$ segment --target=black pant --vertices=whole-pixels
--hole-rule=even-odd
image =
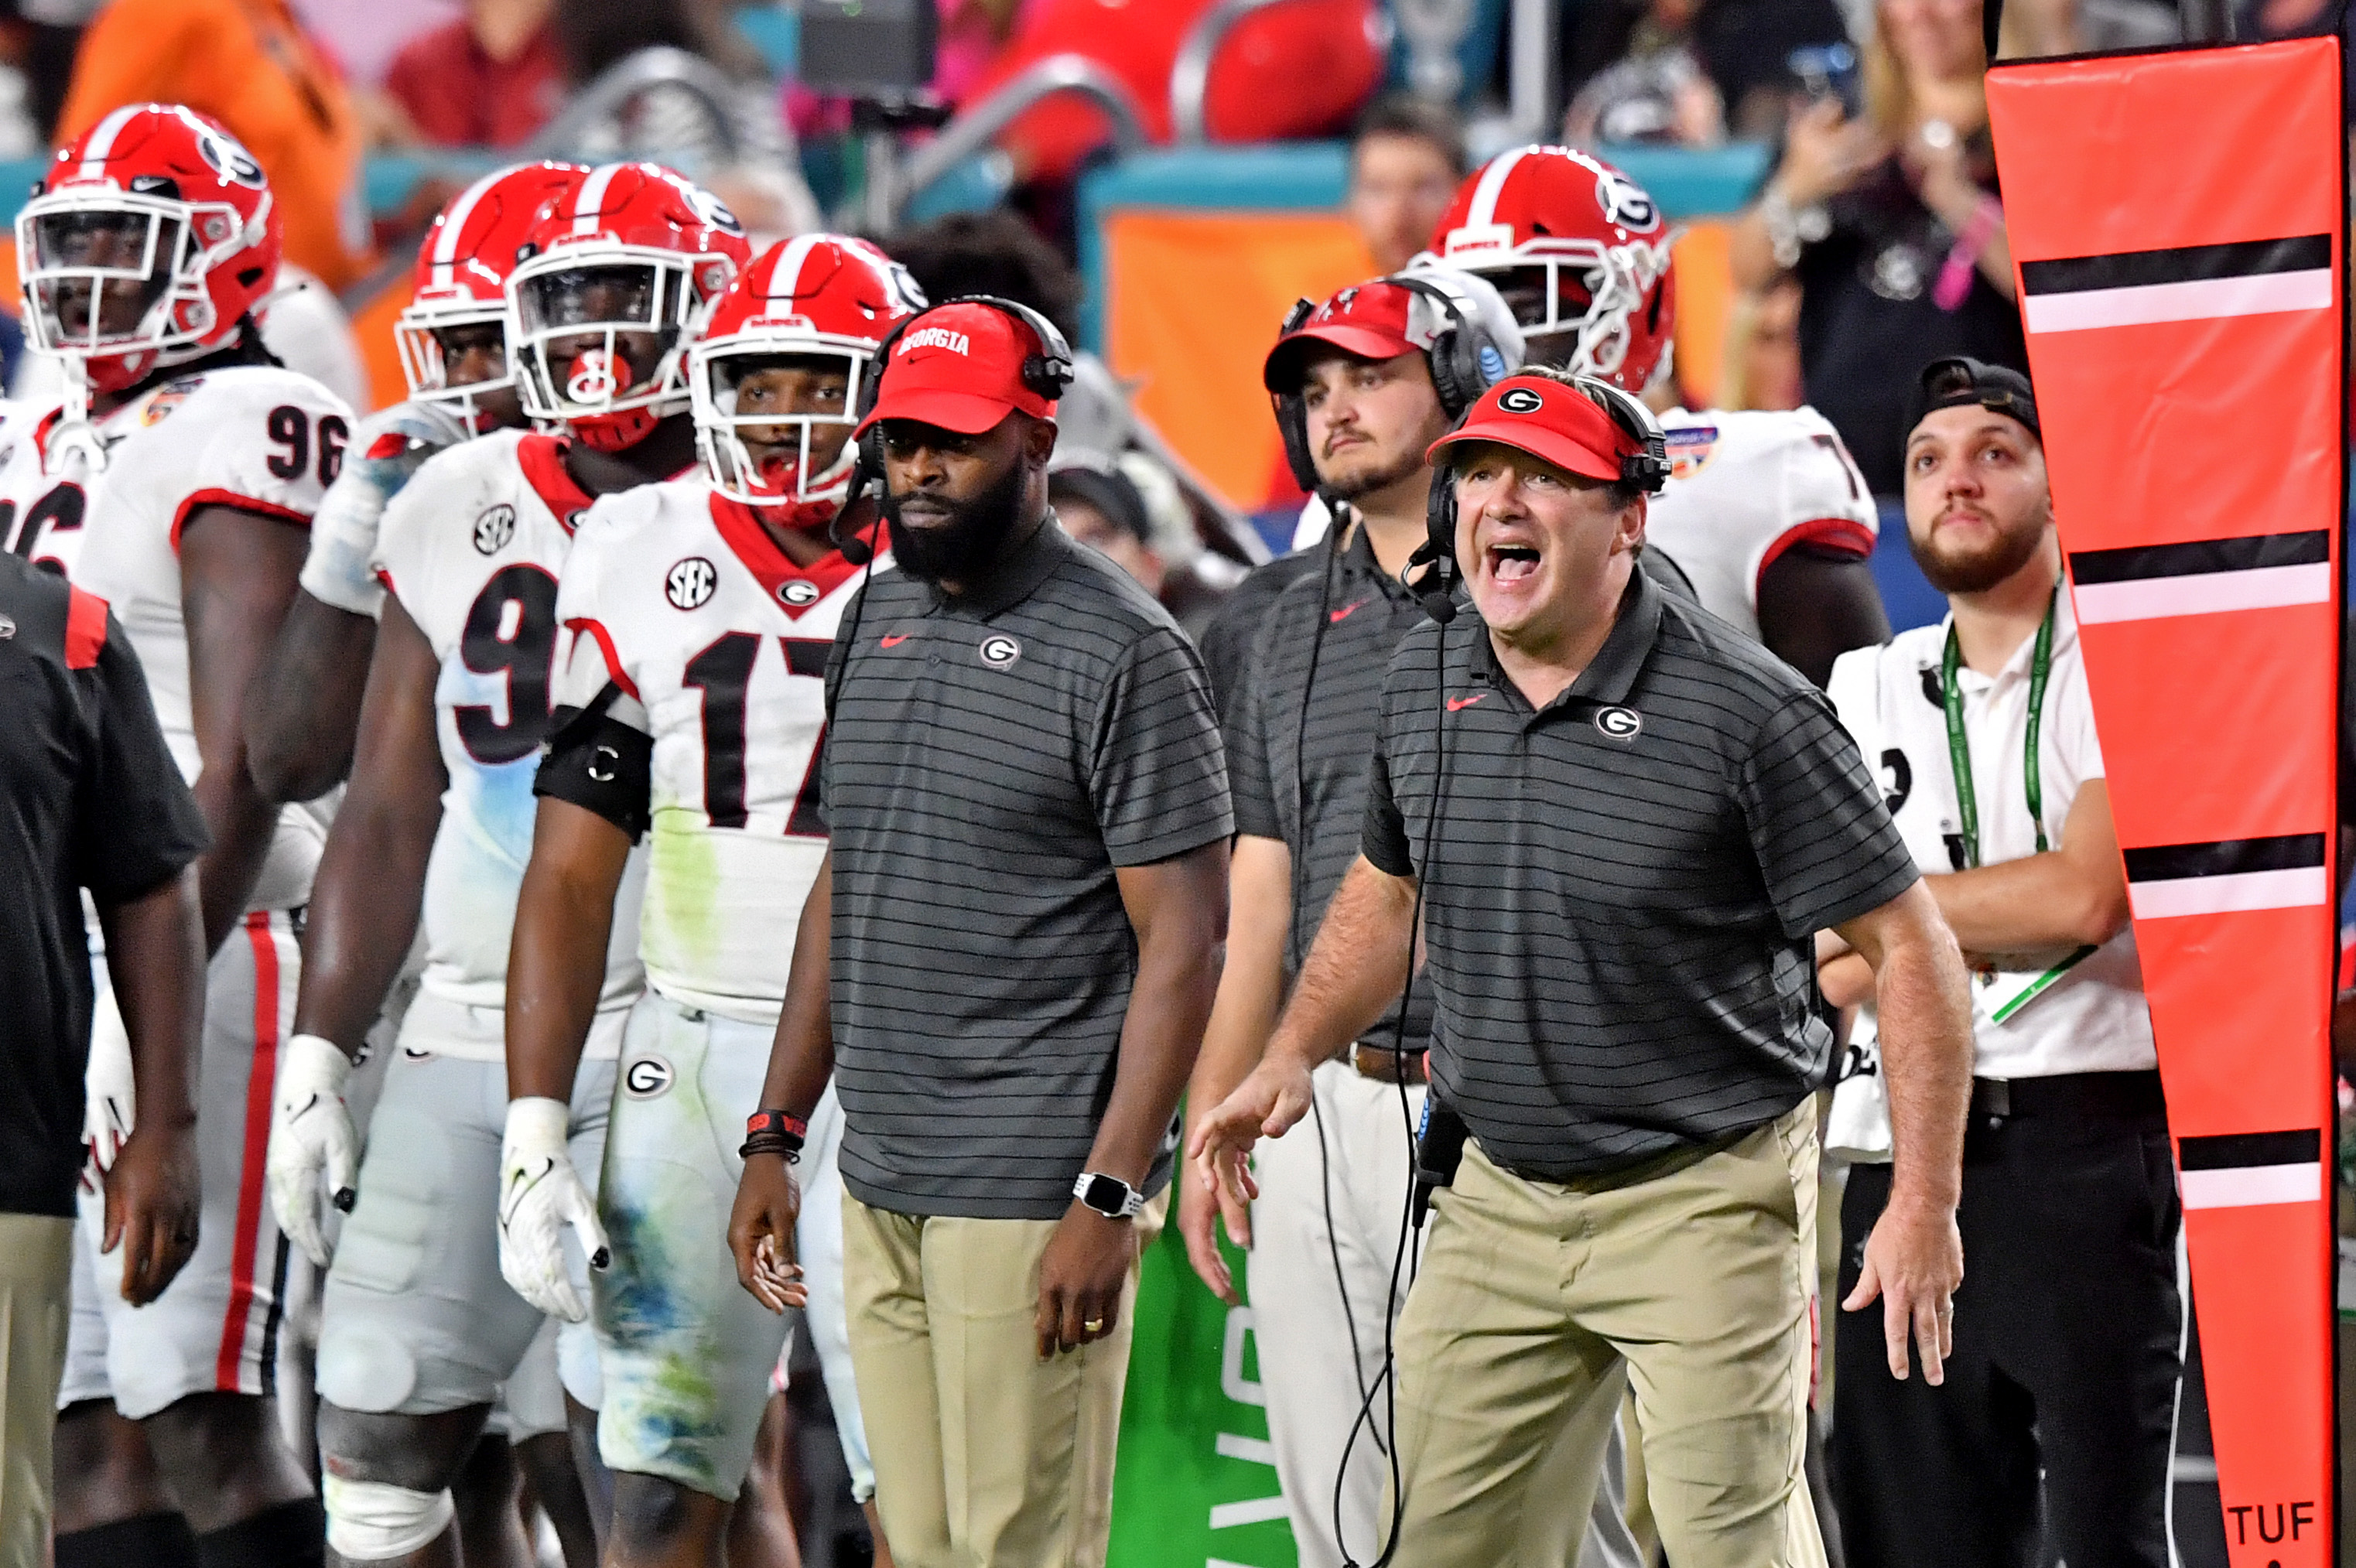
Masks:
[[[2043,1104],[2029,1083],[2016,1083],[2014,1114],[2000,1120],[1976,1114],[1966,1138],[1959,1219],[1966,1275],[1954,1299],[1954,1347],[1942,1387],[1924,1384],[1918,1358],[1906,1382],[1890,1375],[1879,1304],[1838,1319],[1833,1450],[1834,1485],[1849,1568],[2025,1568],[2037,1560],[2041,1470],[2047,1530],[2069,1568],[2167,1568],[2165,1520],[2181,1328],[2174,1251],[2181,1214],[2154,1074],[2148,1106]],[[1851,1168],[1842,1211],[1841,1296],[1855,1287],[1867,1236],[1889,1198],[1890,1168],[1862,1164]],[[2088,1074],[2078,1080],[2126,1080],[2147,1075]]]

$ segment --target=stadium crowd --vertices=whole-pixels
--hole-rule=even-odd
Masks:
[[[771,77],[719,0],[15,0],[4,37],[45,173],[16,222],[21,354],[0,417],[0,672],[23,719],[0,743],[13,1032],[0,1096],[0,1564],[1103,1564],[1111,1529],[1126,1379],[1150,1338],[1137,1282],[1165,1226],[1210,1295],[1251,1306],[1273,1466],[1298,1562],[1603,1568],[2199,1561],[2175,1484],[2184,1363],[2177,1195],[2118,849],[2050,502],[1987,117],[1979,0],[1599,0],[1565,9],[1561,143],[1480,146],[1457,103],[1392,91],[1370,0],[1270,7],[1209,106],[1226,140],[1347,135],[1346,218],[1365,273],[1245,333],[1263,378],[1232,411],[1282,439],[1269,496],[1217,495],[1085,342],[1072,181],[1100,156],[1101,116],[1053,104],[1006,133],[1009,202],[866,233],[835,155],[873,131],[846,102]],[[939,0],[937,97],[969,106],[1036,60],[1076,48],[1156,105],[1197,3]],[[1727,330],[1706,378],[1678,361],[1679,228],[1614,149],[1770,143],[1759,187],[1722,227]],[[698,54],[730,84],[724,157],[643,102],[532,156],[589,82],[649,47]],[[2029,54],[2170,36],[2147,0],[2015,1],[1999,48]],[[362,159],[434,146],[499,156],[371,215]],[[402,398],[371,398],[357,307],[392,277]],[[1908,560],[1944,617],[1894,630],[1876,561]]]

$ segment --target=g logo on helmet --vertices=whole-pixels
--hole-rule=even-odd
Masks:
[[[689,185],[687,191],[687,200],[699,218],[711,226],[731,234],[740,234],[744,232],[741,223],[733,212],[717,196],[699,186]]]
[[[716,569],[708,559],[699,556],[681,559],[670,568],[665,579],[666,597],[675,609],[692,612],[710,600],[716,587]]]
[[[644,1100],[659,1096],[671,1086],[675,1074],[670,1063],[658,1054],[636,1058],[626,1065],[623,1075],[624,1092],[631,1098]]]
[[[1537,412],[1544,405],[1544,399],[1537,390],[1526,386],[1516,386],[1506,389],[1499,397],[1497,407],[1504,411],[1517,414],[1528,414]]]
[[[498,503],[485,511],[475,520],[472,532],[473,546],[484,556],[495,555],[511,540],[515,531],[516,515],[514,507]]]
[[[198,125],[196,137],[198,151],[209,166],[225,181],[258,190],[267,187],[262,168],[252,155],[232,138],[209,127]]]
[[[1607,738],[1623,741],[1632,741],[1642,731],[1642,717],[1632,709],[1619,706],[1599,708],[1593,718],[1594,727]]]
[[[1022,650],[1020,643],[1012,636],[1002,634],[993,634],[984,638],[979,645],[979,656],[985,665],[1001,670],[1010,668],[1020,659]]]
[[[1643,189],[1614,171],[1605,170],[1599,174],[1596,188],[1597,201],[1606,220],[1633,232],[1648,232],[1659,225],[1659,213],[1656,206]]]

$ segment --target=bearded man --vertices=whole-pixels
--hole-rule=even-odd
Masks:
[[[999,301],[966,300],[920,314],[888,344],[876,401],[856,432],[879,465],[895,571],[876,574],[845,613],[827,668],[830,724],[820,780],[830,848],[801,916],[784,1004],[730,1234],[742,1280],[757,1294],[776,1290],[789,1267],[798,1198],[787,1168],[831,1072],[840,1091],[848,1330],[888,1541],[903,1568],[1089,1568],[1103,1563],[1138,1264],[1166,1208],[1173,1115],[1212,1005],[1224,929],[1231,814],[1219,734],[1201,661],[1168,613],[1112,562],[1070,539],[1046,505],[1055,400],[1070,378],[1070,350],[1044,318]]]
[[[2174,1250],[2180,1212],[2126,884],[2052,512],[2033,391],[2018,371],[1951,357],[1923,370],[1903,454],[1909,545],[1929,581],[1949,597],[1948,620],[1837,660],[1828,691],[1864,755],[1877,760],[1892,817],[1975,971],[1975,1073],[1957,1218],[1971,1271],[1954,1296],[1954,1344],[1940,1386],[1892,1377],[1868,1332],[1837,1336],[1839,1417],[1833,1455],[1836,1496],[1851,1567],[2029,1562],[2042,1526],[2070,1564],[2165,1564],[2169,1557],[2165,1517],[2181,1325]],[[1860,1248],[1891,1191],[1878,1049],[1863,959],[1842,954],[1823,964],[1824,992],[1835,1002],[1865,1004],[1833,1112],[1828,1145],[1855,1157],[1842,1211],[1844,1292],[1858,1278]]]

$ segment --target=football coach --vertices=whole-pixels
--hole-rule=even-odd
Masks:
[[[1477,1568],[1507,1560],[1531,1510],[1587,1510],[1590,1498],[1532,1484],[1541,1452],[1559,1435],[1582,1448],[1592,1478],[1624,1383],[1632,1385],[1662,1544],[1678,1568],[1812,1568],[1825,1560],[1802,1477],[1816,1148],[1814,1104],[1832,1051],[1810,977],[1812,933],[1829,927],[1854,944],[1874,970],[1895,1131],[1893,1196],[1867,1245],[1863,1297],[1880,1293],[1892,1374],[1906,1376],[1911,1340],[1927,1381],[1939,1381],[1963,1261],[1954,1215],[1972,1052],[1966,974],[1957,948],[1830,705],[1804,678],[1719,622],[1668,598],[1633,568],[1665,463],[1643,411],[1601,383],[1526,369],[1493,387],[1435,448],[1435,536],[1451,548],[1471,606],[1409,632],[1392,659],[1372,764],[1362,852],[1332,902],[1262,1065],[1197,1127],[1190,1145],[1202,1179],[1243,1186],[1242,1156],[1308,1114],[1312,1069],[1368,1030],[1405,986],[1419,915],[1435,1014],[1425,1168],[1439,1164],[1445,1115],[1469,1130],[1398,1324],[1399,1563]]]

